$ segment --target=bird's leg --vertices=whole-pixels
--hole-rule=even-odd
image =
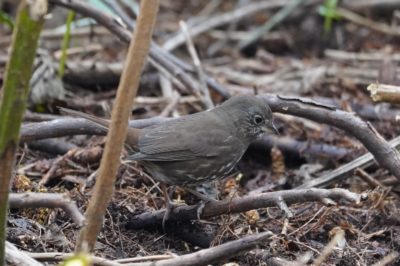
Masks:
[[[215,202],[218,201],[212,198],[208,197],[205,195],[193,189],[187,188],[185,188],[185,190],[197,197],[206,203],[211,202]]]
[[[188,188],[185,188],[185,190],[194,195],[200,199],[201,199],[201,201],[197,208],[196,213],[197,211],[197,218],[199,221],[202,214],[204,208],[207,203],[211,202],[215,202],[218,201],[212,198],[208,197],[205,195],[201,193],[196,191],[196,190]]]
[[[166,184],[162,182],[160,182],[160,186],[163,192],[165,201],[166,207],[165,213],[162,222],[162,228],[164,232],[166,232],[165,228],[165,224],[169,217],[175,207],[180,206],[180,204],[178,204],[174,203],[171,199],[174,191],[174,189],[171,190],[171,193],[168,193],[168,190]],[[175,188],[175,186],[172,187]]]
[[[162,222],[162,228],[164,232],[166,232],[165,227],[165,223],[169,218],[170,214],[172,211],[174,206],[173,202],[172,202],[169,194],[165,183],[161,182],[160,181],[160,186],[163,192],[166,206],[165,214],[164,214]]]

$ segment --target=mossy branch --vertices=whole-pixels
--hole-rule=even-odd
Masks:
[[[47,11],[47,1],[43,0],[32,1],[28,4],[27,0],[21,0],[13,35],[11,51],[4,78],[3,88],[0,93],[0,264],[4,264],[5,256],[6,220],[8,208],[8,193],[14,162],[15,155],[19,140],[19,131],[26,105],[29,89],[29,84],[39,36],[43,23],[43,17]]]

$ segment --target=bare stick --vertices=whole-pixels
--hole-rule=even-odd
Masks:
[[[312,180],[305,184],[298,186],[297,189],[302,189],[314,187],[323,187],[352,175],[354,171],[358,168],[364,169],[375,164],[374,156],[370,153],[367,153],[340,167],[329,173],[318,178]],[[396,138],[390,141],[389,144],[393,149],[400,147],[400,137],[396,137]]]
[[[116,260],[116,262],[121,263],[131,263],[148,261],[163,260],[169,259],[177,257],[177,255],[173,254],[166,254],[164,255],[153,255],[140,257],[128,258],[120,259]]]
[[[214,105],[210,97],[210,96],[207,85],[204,71],[197,53],[192,40],[188,31],[187,25],[184,21],[180,21],[180,26],[186,40],[188,50],[191,56],[198,75],[198,78],[200,82],[200,88],[202,93],[202,97],[201,97],[206,107],[206,108],[211,109],[210,108],[214,107]]]
[[[288,218],[292,218],[293,217],[293,213],[291,212],[289,208],[285,202],[282,197],[278,197],[277,201],[276,203],[279,208],[286,213],[286,214]]]
[[[242,50],[246,48],[256,42],[264,36],[268,34],[272,29],[278,25],[295,10],[297,9],[298,11],[298,6],[305,2],[302,0],[295,0],[290,2],[277,12],[263,25],[252,32],[251,32],[249,37],[239,42],[238,49]]]
[[[349,62],[360,61],[364,61],[381,62],[384,56],[384,53],[380,52],[359,53],[353,52],[344,51],[340,50],[327,49],[325,50],[324,51],[324,55],[328,58],[334,59],[336,61]],[[399,62],[400,60],[400,53],[392,53],[394,54],[390,54],[390,59],[394,62]]]
[[[11,243],[7,241],[5,243],[5,259],[7,264],[5,265],[9,265],[30,266],[43,266],[43,264],[30,257],[26,252],[21,251]]]
[[[274,112],[279,112],[302,117],[318,122],[332,125],[343,130],[347,133],[352,135],[360,141],[373,155],[379,165],[390,171],[396,178],[400,180],[400,155],[398,151],[391,147],[389,143],[374,129],[372,125],[364,121],[351,113],[339,110],[331,106],[322,105],[318,103],[301,98],[295,98],[285,97],[267,94],[262,95],[262,96]]]
[[[336,11],[338,15],[357,24],[367,27],[375,31],[377,31],[388,35],[395,36],[400,36],[400,30],[396,27],[392,27],[386,24],[377,22],[361,16],[349,10],[342,8],[337,8]]]
[[[126,136],[130,111],[133,105],[133,102],[136,95],[142,69],[147,56],[151,40],[152,32],[158,10],[159,4],[159,0],[147,0],[142,3],[137,25],[128,52],[126,66],[122,74],[120,84],[117,93],[115,104],[113,109],[110,127],[108,132],[108,136],[100,166],[96,184],[95,185],[92,197],[89,203],[86,214],[87,223],[81,231],[77,241],[76,251],[93,250],[98,234],[101,228],[105,211],[113,192],[116,175],[120,162],[120,156]]]
[[[398,86],[382,84],[377,84],[373,83],[368,86],[367,89],[370,93],[371,97],[374,102],[383,102],[400,103],[400,87]]]
[[[9,198],[9,204],[10,208],[60,208],[66,212],[77,225],[82,226],[84,222],[84,217],[80,212],[74,201],[71,200],[67,195],[54,193],[38,193],[28,192],[26,193],[10,193]]]
[[[245,251],[251,249],[258,244],[262,242],[268,241],[273,235],[270,231],[261,233],[247,236],[240,239],[225,243],[221,245],[206,249],[201,250],[190,254],[180,256],[176,258],[164,260],[154,262],[134,263],[128,265],[132,266],[173,266],[196,265],[207,265],[215,263],[220,261],[226,259],[236,256]]]
[[[357,176],[365,182],[373,189],[377,187],[386,188],[387,190],[387,187],[371,176],[366,172],[363,169],[357,168],[354,172]]]
[[[338,230],[332,239],[328,244],[323,250],[319,257],[315,259],[314,264],[314,265],[318,266],[322,264],[334,250],[335,246],[339,246],[342,250],[344,247],[343,243],[345,243],[345,233],[342,229],[338,229]]]
[[[386,256],[381,260],[376,263],[375,263],[371,266],[382,266],[389,265],[395,260],[399,257],[399,253],[395,251]]]
[[[75,254],[73,253],[52,252],[47,252],[43,253],[26,253],[32,258],[40,261],[47,262],[58,262],[69,258]],[[119,266],[124,265],[117,262],[114,262],[110,260],[103,258],[94,256],[90,256],[90,259],[93,264],[93,265],[104,266]]]
[[[272,192],[246,196],[229,200],[210,202],[205,205],[200,217],[200,218],[205,219],[225,214],[243,212],[255,209],[277,206],[277,202],[281,199],[287,204],[290,204],[309,201],[321,201],[325,198],[329,198],[335,200],[343,199],[352,202],[360,202],[365,196],[354,193],[344,189],[337,189],[315,189],[291,190]],[[140,229],[148,227],[156,227],[160,225],[164,216],[165,209],[153,212],[148,212],[132,217],[126,226],[130,229]],[[198,206],[179,206],[173,210],[168,221],[187,220],[194,220],[198,219]]]

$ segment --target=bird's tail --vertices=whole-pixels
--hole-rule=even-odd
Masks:
[[[93,115],[87,114],[86,113],[70,109],[61,107],[59,107],[59,110],[63,113],[71,116],[83,118],[88,120],[102,127],[107,130],[108,130],[110,122],[107,120]]]
[[[86,119],[98,125],[107,131],[108,131],[110,125],[110,121],[109,120],[94,116],[95,115],[86,114],[86,113],[70,109],[61,107],[59,107],[59,110],[63,113],[69,115]],[[136,146],[138,142],[139,137],[141,130],[139,129],[129,127],[127,131],[125,142],[130,148],[135,149]]]

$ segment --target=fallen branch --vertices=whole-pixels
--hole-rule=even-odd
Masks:
[[[325,175],[318,178],[312,180],[304,184],[297,187],[297,189],[302,189],[316,187],[323,187],[353,175],[354,171],[359,168],[364,169],[371,166],[375,164],[374,156],[370,153],[368,153],[340,167]],[[400,137],[397,137],[388,143],[394,149],[400,149]]]
[[[345,237],[345,233],[342,229],[338,228],[336,233],[330,242],[324,248],[321,253],[314,261],[314,265],[318,266],[322,264],[334,251],[336,246],[338,246],[340,251],[343,251],[346,242]]]
[[[306,118],[317,122],[331,125],[341,129],[358,139],[373,155],[379,165],[388,170],[398,179],[400,180],[400,153],[392,147],[390,145],[373,127],[370,123],[364,121],[351,113],[339,110],[334,107],[324,105],[301,98],[291,98],[268,94],[263,94],[262,96],[271,108],[272,112],[278,112]]]
[[[47,252],[43,253],[26,253],[28,256],[39,261],[46,262],[60,262],[69,258],[77,254],[72,253],[52,252]],[[102,266],[119,266],[124,265],[117,262],[114,262],[110,260],[103,258],[94,256],[90,256],[90,259],[93,264],[93,265]]]
[[[9,265],[30,266],[43,266],[43,264],[39,263],[39,262],[32,258],[25,252],[21,251],[11,243],[7,241],[5,243],[5,259],[7,264],[5,265]]]
[[[400,87],[398,86],[382,84],[377,84],[373,83],[368,86],[367,89],[370,93],[371,97],[374,102],[383,102],[400,103]]]
[[[225,243],[221,245],[206,249],[200,250],[200,251],[170,259],[153,262],[135,263],[128,264],[131,266],[173,266],[196,265],[207,265],[215,263],[225,259],[228,259],[232,257],[237,256],[241,253],[254,247],[258,244],[263,243],[270,239],[273,235],[270,231],[261,233],[247,236],[240,239]]]
[[[382,62],[383,57],[384,59],[385,53],[383,52],[367,52],[369,53],[363,52],[358,53],[356,52],[351,52],[339,50],[327,49],[325,50],[324,51],[324,56],[328,58],[332,59],[336,61],[345,62],[349,63],[357,61],[370,61],[369,63],[373,62],[378,63]],[[390,55],[390,59],[394,62],[399,62],[400,60],[400,53],[391,53]]]
[[[92,261],[95,265],[106,266],[128,265],[133,266],[163,266],[172,265],[176,266],[183,265],[206,265],[217,262],[221,260],[230,258],[254,247],[254,246],[271,238],[273,235],[270,231],[247,236],[240,239],[228,242],[221,245],[206,249],[197,252],[168,259],[162,259],[166,257],[169,258],[172,256],[153,256],[138,258],[126,259],[115,261],[113,261],[97,257],[92,257]],[[46,253],[26,253],[31,257],[41,261],[60,261],[68,258],[72,256],[72,253],[50,252]],[[132,263],[132,261],[141,261],[150,260],[150,259],[154,261],[150,262]]]
[[[380,266],[391,265],[391,263],[395,261],[399,256],[399,253],[395,251],[392,252],[384,257],[383,259],[373,264],[372,266]]]
[[[69,142],[63,140],[57,139],[42,139],[44,140],[39,140],[31,142],[28,143],[28,147],[33,150],[36,150],[56,155],[61,155],[65,154],[70,150],[77,148],[77,146]]]
[[[321,157],[333,159],[343,159],[353,154],[357,150],[353,150],[323,143],[317,143],[313,141],[300,141],[287,137],[282,137],[272,136],[268,135],[257,141],[253,143],[250,147],[260,150],[264,153],[270,149],[275,146],[280,150],[287,153],[293,154],[297,156],[312,157]]]
[[[52,193],[38,193],[29,192],[25,193],[9,193],[9,207],[12,208],[60,208],[66,212],[71,218],[78,226],[82,226],[84,222],[84,218],[75,203],[67,196],[62,194]]]
[[[364,196],[349,191],[344,189],[337,189],[315,189],[293,190],[289,190],[265,193],[254,195],[248,195],[243,197],[230,199],[222,201],[210,202],[205,205],[200,216],[201,219],[205,219],[226,214],[238,213],[260,208],[273,207],[277,206],[283,202],[287,204],[291,204],[309,201],[322,201],[326,198],[333,200],[338,200],[343,199],[352,202],[358,203]],[[129,218],[129,222],[127,222],[127,228],[136,230],[146,228],[153,228],[161,225],[165,210],[158,210],[160,211],[146,212]],[[175,208],[170,215],[168,222],[190,220],[198,220],[198,206],[180,206]]]

